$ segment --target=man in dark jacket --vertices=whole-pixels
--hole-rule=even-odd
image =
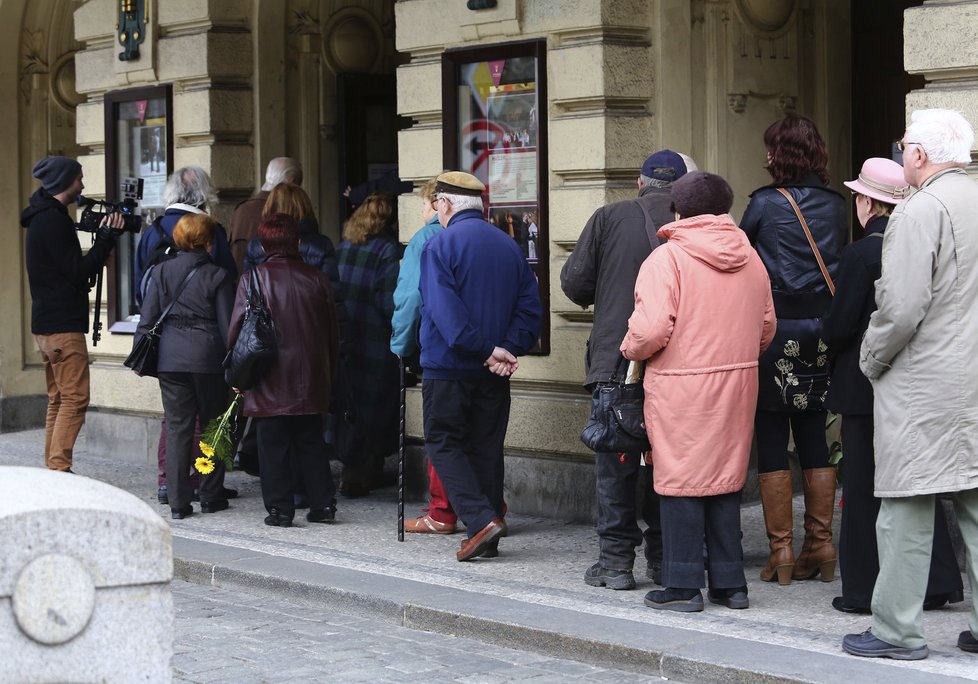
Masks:
[[[269,162],[266,169],[265,181],[258,193],[252,197],[239,203],[235,208],[231,218],[229,239],[231,252],[237,268],[241,274],[250,269],[244,267],[249,243],[257,237],[263,209],[272,189],[281,183],[286,183],[300,187],[303,179],[303,171],[298,161],[289,157],[276,157]]]
[[[517,356],[525,354],[539,341],[541,307],[536,279],[515,240],[484,220],[481,194],[486,188],[476,177],[459,171],[438,175],[433,202],[445,230],[430,239],[422,249],[420,285],[422,304],[420,335],[424,429],[429,457],[442,481],[454,511],[467,527],[467,536],[455,558],[463,562],[488,552],[495,556],[498,539],[506,533],[503,518],[504,442],[510,407],[509,378],[518,367]]]
[[[647,158],[637,179],[639,198],[605,205],[592,215],[561,272],[561,288],[572,301],[585,308],[594,304],[594,319],[585,357],[585,386],[594,394],[600,384],[610,380],[621,359],[619,350],[634,303],[634,285],[641,265],[659,243],[655,234],[659,227],[676,219],[670,208],[670,187],[688,171],[684,157],[669,150],[660,150]],[[586,571],[584,579],[589,586],[606,586],[615,590],[635,589],[633,570],[636,547],[642,543],[643,535],[636,521],[636,491],[642,457],[640,453],[595,453],[598,514],[599,560]],[[642,515],[649,528],[645,531],[647,575],[658,583],[661,570],[662,547],[658,499],[652,487],[651,467],[642,476],[645,494]]]
[[[43,184],[30,198],[29,205],[21,214],[21,225],[27,229],[25,245],[26,263],[32,300],[32,316],[31,329],[42,355],[48,391],[45,442],[45,464],[50,469],[70,472],[75,441],[84,422],[89,399],[89,361],[85,335],[89,329],[88,294],[114,245],[118,229],[123,225],[122,214],[114,213],[104,218],[90,250],[83,256],[75,227],[66,207],[80,196],[84,188],[82,168],[78,161],[54,155],[36,163],[31,174]]]

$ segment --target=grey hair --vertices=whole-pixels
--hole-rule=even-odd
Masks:
[[[267,166],[265,178],[265,182],[262,186],[262,191],[271,191],[276,186],[282,183],[287,183],[297,185],[302,185],[303,173],[301,165],[295,159],[288,157],[278,157],[272,159]]]
[[[444,198],[452,205],[454,213],[468,209],[477,209],[483,212],[484,208],[483,201],[481,196],[451,194],[442,192],[437,194],[438,197]]]
[[[167,206],[177,203],[181,203],[200,208],[215,204],[217,200],[216,192],[207,173],[200,166],[187,166],[179,169],[172,174],[167,181],[164,192],[164,201]]]
[[[972,127],[959,111],[946,109],[915,110],[911,115],[911,122],[906,131],[905,137],[907,142],[917,143],[924,149],[930,162],[935,164],[954,163],[968,164],[971,160],[971,152],[975,138]]]

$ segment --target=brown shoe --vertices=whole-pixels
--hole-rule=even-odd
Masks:
[[[497,518],[492,521],[472,537],[462,541],[460,550],[457,552],[456,557],[458,561],[466,561],[478,556],[485,552],[493,542],[498,540],[502,536],[503,526],[503,521]]]
[[[409,520],[404,522],[404,529],[406,533],[440,534],[445,535],[455,534],[457,530],[457,523],[448,524],[440,522],[432,518],[428,513],[413,520]]]

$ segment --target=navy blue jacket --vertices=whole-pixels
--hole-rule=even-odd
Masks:
[[[188,205],[176,204],[167,207],[162,217],[144,227],[137,244],[133,272],[133,291],[136,295],[137,304],[142,304],[142,281],[145,273],[151,265],[150,260],[155,248],[164,238],[172,241],[172,232],[177,222],[185,215],[194,211]],[[228,271],[233,277],[237,278],[237,268],[231,254],[225,230],[220,224],[215,232],[214,243],[210,253],[214,263]]]
[[[466,379],[484,377],[491,372],[483,364],[497,345],[517,356],[525,354],[537,343],[540,334],[541,310],[537,281],[518,245],[512,238],[484,220],[481,211],[471,209],[459,212],[451,218],[446,229],[429,240],[422,251],[420,287],[422,299],[420,338],[421,348],[421,363],[426,379]]]
[[[845,415],[873,415],[873,392],[871,384],[859,368],[860,345],[872,312],[876,310],[875,293],[875,282],[881,275],[882,236],[888,223],[887,217],[875,217],[867,223],[865,237],[846,248],[843,252],[836,280],[836,295],[822,322],[821,338],[828,346],[831,359],[831,381],[825,405],[831,411]]]

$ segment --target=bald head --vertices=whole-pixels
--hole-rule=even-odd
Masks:
[[[266,171],[265,182],[262,186],[262,191],[270,191],[276,186],[282,183],[287,183],[298,186],[302,183],[303,175],[301,166],[295,159],[287,157],[278,157],[271,160],[268,165]]]

